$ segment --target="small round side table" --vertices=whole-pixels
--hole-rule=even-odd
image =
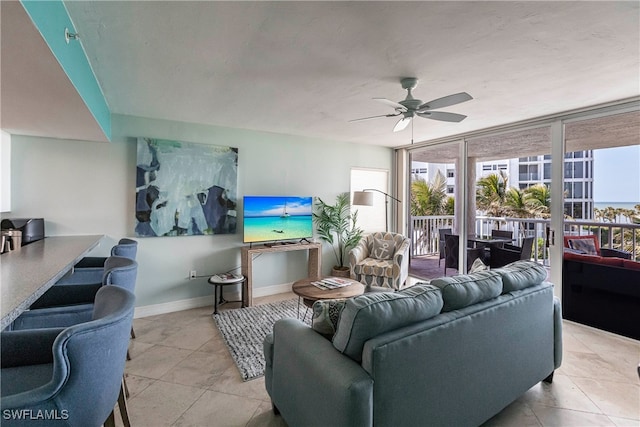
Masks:
[[[244,285],[245,277],[241,275],[235,275],[229,278],[224,278],[219,275],[214,275],[209,278],[208,281],[210,284],[214,286],[214,309],[213,314],[218,314],[218,305],[224,304],[228,302],[241,302],[244,309],[245,305],[245,296]],[[241,294],[241,300],[228,301],[223,298],[222,286],[238,284],[240,284]]]

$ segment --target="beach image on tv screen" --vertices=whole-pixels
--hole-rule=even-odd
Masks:
[[[244,219],[244,243],[263,242],[282,240],[298,240],[311,237],[313,233],[312,216],[312,197],[268,196],[245,196],[243,205]]]

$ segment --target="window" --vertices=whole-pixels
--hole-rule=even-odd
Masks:
[[[544,163],[543,166],[543,179],[548,180],[552,179],[551,178],[551,163]]]
[[[583,211],[582,202],[574,202],[573,205],[573,214],[572,216],[577,219],[579,218],[583,218]]]
[[[455,177],[455,173],[454,169],[447,169],[447,178],[453,178]]]
[[[538,165],[532,164],[534,165],[519,165],[519,180],[524,181],[538,181],[539,179],[538,169]]]
[[[452,185],[448,185],[447,188],[447,194],[454,194],[454,186]]]
[[[574,163],[574,178],[583,178],[583,162],[581,161]]]
[[[570,199],[574,198],[573,197],[572,184],[571,182],[565,182],[564,185],[565,198]]]
[[[373,192],[373,206],[353,206],[358,212],[358,226],[366,232],[384,231],[386,229],[385,218],[385,196],[381,193],[377,192]],[[389,179],[387,170],[365,169],[351,168],[350,186],[352,198],[354,191],[361,191],[364,189],[376,189],[389,194],[388,181]]]
[[[574,198],[579,199],[583,198],[583,183],[581,182],[576,182],[575,184],[574,182],[574,187],[573,192]]]

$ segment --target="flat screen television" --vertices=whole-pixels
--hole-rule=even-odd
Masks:
[[[244,243],[287,241],[308,239],[313,236],[312,209],[313,197],[278,196],[243,196],[243,213]]]

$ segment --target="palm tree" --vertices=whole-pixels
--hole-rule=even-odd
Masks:
[[[438,170],[431,183],[426,182],[423,178],[416,178],[411,184],[411,214],[414,216],[437,215],[442,215],[445,211],[445,206],[447,202],[446,187],[446,180],[443,174]]]
[[[550,188],[544,184],[537,184],[524,190],[524,194],[525,204],[529,207],[530,213],[535,217],[550,218],[550,213],[551,197]]]
[[[446,198],[444,210],[443,214],[446,215],[454,215],[455,213],[455,201],[454,197],[449,196]]]
[[[476,200],[476,204],[478,209],[485,212],[487,215],[496,217],[505,216],[508,212],[505,202],[508,188],[508,177],[505,172],[501,170],[498,174],[491,174],[481,178],[477,181]]]
[[[506,192],[505,197],[505,205],[508,209],[508,215],[514,217],[525,218],[530,215],[530,211],[529,207],[526,202],[526,194],[521,190],[514,187],[510,187]]]

